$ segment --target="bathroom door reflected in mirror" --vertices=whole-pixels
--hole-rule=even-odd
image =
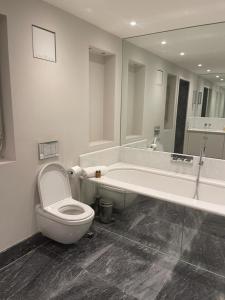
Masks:
[[[225,23],[214,24],[170,31],[125,39],[123,43],[123,78],[121,132],[121,143],[128,146],[142,148],[151,151],[162,151],[198,155],[202,147],[206,143],[206,156],[225,160]]]

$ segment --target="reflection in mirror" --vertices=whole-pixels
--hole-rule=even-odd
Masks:
[[[132,138],[137,136],[141,136],[142,132],[143,109],[144,96],[145,80],[145,66],[134,61],[129,61],[128,66],[128,92],[127,115],[127,139]]]
[[[225,23],[214,24],[182,29],[125,39],[123,45],[123,78],[122,101],[121,134],[121,143],[128,146],[145,148],[150,151],[161,151],[199,155],[201,149],[206,143],[206,156],[216,158],[225,159],[225,51]]]

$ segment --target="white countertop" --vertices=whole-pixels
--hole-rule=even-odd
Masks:
[[[225,131],[223,130],[214,129],[206,128],[207,129],[201,128],[188,128],[187,131],[190,132],[197,132],[204,133],[219,134],[225,134]]]

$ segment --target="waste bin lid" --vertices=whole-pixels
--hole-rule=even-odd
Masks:
[[[113,201],[110,199],[102,198],[100,201],[100,205],[103,206],[112,206],[113,205]]]

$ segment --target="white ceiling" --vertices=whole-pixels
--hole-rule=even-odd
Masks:
[[[219,80],[215,75],[217,74],[202,75],[202,77],[209,81],[213,83],[216,83],[216,85],[221,87],[225,87],[225,78],[225,73],[221,73],[223,74],[220,74],[220,76]],[[224,78],[222,79],[224,79],[224,81],[220,81],[220,78]]]
[[[225,21],[225,0],[146,0],[41,0],[68,12],[122,38],[127,37],[138,36],[146,34],[191,26],[211,23]],[[214,77],[218,74],[225,79],[225,23],[212,25],[189,28],[161,33],[135,38],[129,39],[129,41],[170,61],[193,72],[200,74],[207,74],[206,69],[211,69],[210,80],[219,82],[219,78]],[[128,24],[132,21],[137,21],[137,26],[133,27]],[[162,47],[161,40],[166,40],[167,44]],[[200,62],[204,66],[201,68],[196,67]],[[181,51],[185,52],[185,56],[178,55]],[[220,82],[221,86],[225,84]]]
[[[120,37],[124,37],[133,36],[166,30],[221,21],[225,20],[225,0],[219,0],[150,0],[43,0],[49,3],[85,20],[99,27]],[[137,26],[131,27],[128,23],[133,20],[137,21]]]

